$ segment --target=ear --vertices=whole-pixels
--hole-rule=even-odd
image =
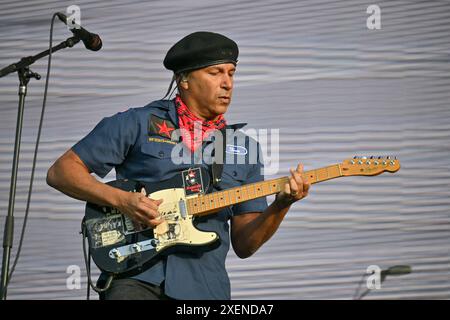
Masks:
[[[189,88],[188,80],[184,78],[184,80],[183,78],[180,82],[180,86],[185,90],[188,90]]]

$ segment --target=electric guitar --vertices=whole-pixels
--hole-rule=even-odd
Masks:
[[[148,184],[130,180],[117,180],[109,182],[111,186],[132,192],[145,192],[150,199],[164,199],[158,210],[164,219],[163,223],[154,228],[141,228],[129,218],[114,208],[100,206],[87,202],[85,215],[82,225],[83,233],[88,239],[89,247],[92,257],[98,268],[110,275],[131,276],[142,272],[159,260],[160,256],[183,250],[193,251],[197,248],[204,249],[217,243],[218,235],[214,232],[207,232],[196,229],[193,223],[195,217],[213,214],[225,208],[238,203],[278,193],[283,190],[289,178],[288,176],[209,193],[202,192],[192,194],[192,189],[199,189],[198,178],[206,180],[205,185],[209,185],[209,176],[203,168],[195,168],[201,170],[196,172],[191,169],[168,180],[152,184]],[[386,157],[356,157],[333,165],[314,170],[303,172],[303,176],[307,178],[312,184],[344,176],[373,176],[386,172],[397,172],[400,168],[400,162],[396,158]]]

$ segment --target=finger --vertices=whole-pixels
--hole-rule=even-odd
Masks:
[[[291,189],[289,183],[286,183],[284,187],[284,190],[285,194],[290,195],[291,191]]]
[[[138,199],[141,200],[137,204],[134,209],[138,214],[147,218],[154,219],[161,215],[158,211],[158,206],[148,199],[147,200],[143,199]]]
[[[297,171],[292,170],[291,172],[292,176],[297,184],[298,184],[299,188],[297,189],[303,190],[302,184],[304,184],[304,181],[302,175]]]
[[[146,197],[141,199],[142,203],[142,204],[146,206],[148,208],[157,211],[159,206],[163,201],[163,199],[154,200]]]
[[[164,219],[152,219],[150,220],[149,221],[149,225],[152,227],[154,227],[164,222]]]
[[[291,193],[298,193],[299,189],[296,181],[295,178],[291,177],[290,176],[289,183],[291,191]]]
[[[305,183],[304,181],[303,188],[305,194],[306,192],[306,195],[309,191],[311,184],[308,182]]]
[[[291,189],[295,190],[298,193],[303,191],[302,183],[303,183],[301,176],[299,175],[297,171],[294,171],[292,168],[291,173],[291,177],[289,180],[291,184]]]
[[[160,198],[162,199],[157,199],[147,198],[146,196],[146,200],[144,200],[146,203],[151,204],[157,207],[162,203],[163,203],[164,199]]]
[[[147,225],[148,219],[143,215],[138,212],[135,212],[132,218],[138,225]]]
[[[146,202],[142,202],[138,204],[137,209],[138,210],[142,213],[147,215],[149,214],[153,216],[154,215],[157,213],[158,215],[158,208],[155,204]],[[155,214],[152,212],[156,212]]]
[[[294,197],[298,196],[300,190],[299,189],[299,185],[298,187],[297,183],[293,177],[290,177],[289,181],[290,191],[291,189],[290,195]]]
[[[304,168],[303,164],[299,164],[297,167],[297,172],[299,173],[302,180],[303,185],[303,189],[304,191],[306,187],[306,193],[308,189],[309,191],[310,183],[309,178],[307,174],[305,174],[304,169]]]
[[[297,171],[300,175],[303,181],[303,183],[307,183],[308,181],[308,177],[305,173],[304,171],[304,167],[303,164],[299,163],[297,167],[296,173]]]
[[[154,210],[150,210],[146,211],[146,216],[150,219],[161,219],[161,215],[158,211]]]
[[[153,203],[157,205],[161,204],[164,200],[163,198],[158,199],[154,199],[152,198],[146,197],[147,200],[145,200],[149,203]]]
[[[156,217],[154,213],[147,214],[149,213],[145,212],[142,214],[138,214],[138,215],[140,222],[141,223],[152,228],[159,224],[163,222],[165,220],[159,215],[157,216]]]

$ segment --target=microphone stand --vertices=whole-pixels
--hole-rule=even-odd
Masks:
[[[360,300],[369,293],[371,289],[366,289],[362,294],[357,297],[357,300]]]
[[[367,275],[368,274],[363,274],[363,275],[360,281],[357,289],[354,295],[353,300],[360,300],[365,296],[372,290],[368,288],[362,294],[358,295],[359,292],[364,279]],[[384,281],[387,275],[387,270],[383,270],[380,274],[380,285]],[[373,276],[373,273],[372,274]]]
[[[27,92],[27,86],[31,78],[38,80],[42,77],[39,74],[31,71],[29,66],[39,59],[46,56],[51,52],[54,52],[67,47],[72,47],[81,40],[77,37],[70,37],[61,43],[34,56],[25,57],[18,61],[0,70],[0,78],[12,72],[17,72],[19,79],[19,102],[16,128],[14,152],[11,179],[9,199],[8,212],[5,222],[3,245],[3,252],[2,267],[0,289],[0,299],[5,301],[7,293],[7,287],[9,280],[9,267],[11,250],[13,242],[14,220],[13,214],[14,210],[17,176],[19,157],[23,118],[25,99]]]

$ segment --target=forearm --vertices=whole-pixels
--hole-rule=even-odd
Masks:
[[[119,205],[121,197],[123,196],[124,191],[110,186],[103,183],[94,178],[83,164],[77,161],[64,161],[71,156],[66,154],[53,165],[49,170],[47,176],[47,184],[69,196],[79,200],[86,201],[100,205],[104,205],[116,207]]]
[[[239,257],[246,258],[255,253],[265,242],[269,240],[278,229],[289,209],[291,205],[282,204],[274,201],[265,211],[259,214],[252,220],[241,227],[240,230],[236,230],[234,237],[234,248]]]

